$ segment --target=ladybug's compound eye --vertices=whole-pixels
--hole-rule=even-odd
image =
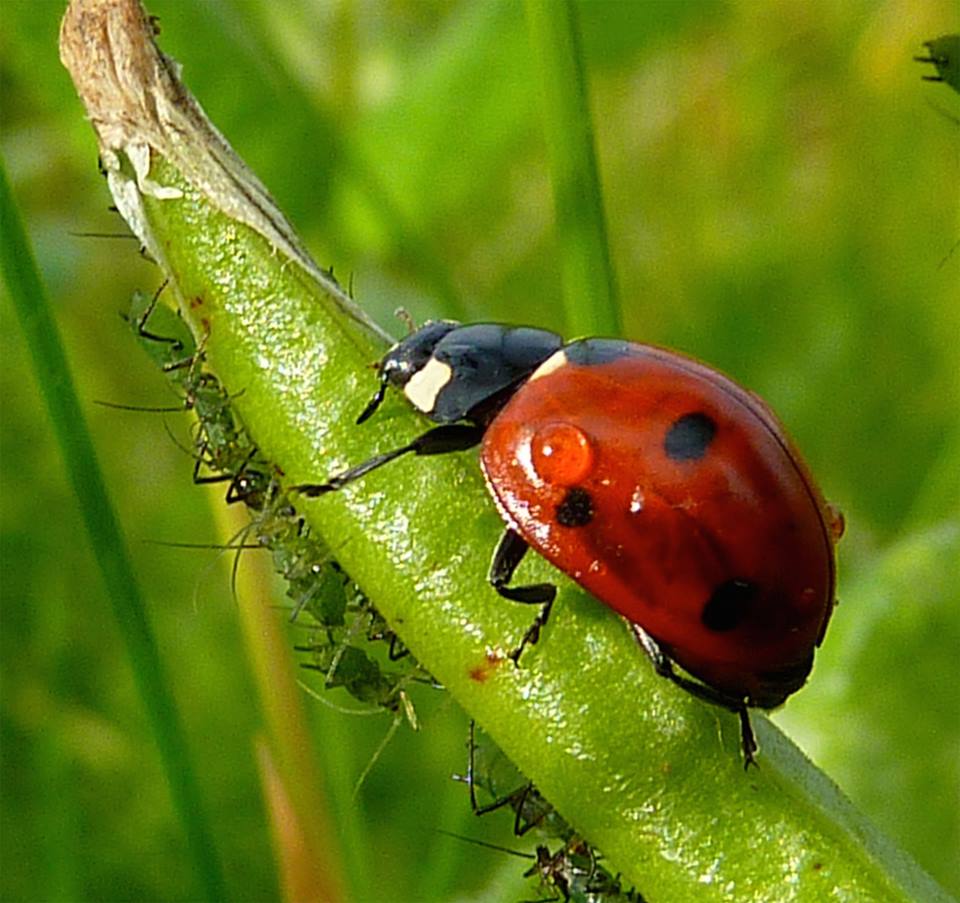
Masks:
[[[434,356],[434,350],[444,337],[457,328],[458,324],[452,321],[431,321],[426,323],[418,330],[393,346],[382,359],[379,366],[381,377],[397,388],[404,388],[411,379],[430,364]]]
[[[549,423],[537,430],[531,440],[532,463],[537,475],[548,485],[571,486],[582,482],[592,469],[594,457],[590,441],[586,434],[574,425],[566,423]]]

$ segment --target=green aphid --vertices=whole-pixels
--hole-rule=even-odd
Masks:
[[[158,304],[160,291],[151,295],[135,290],[131,299],[130,307],[123,317],[130,325],[139,342],[155,364],[168,373],[188,369],[196,351],[196,344],[188,327],[176,311],[164,304]]]

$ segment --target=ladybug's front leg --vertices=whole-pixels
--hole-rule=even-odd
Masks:
[[[630,621],[630,626],[639,644],[653,665],[657,674],[665,678],[698,698],[736,713],[740,719],[741,741],[745,770],[751,765],[756,766],[755,754],[758,748],[750,721],[745,699],[736,698],[697,681],[685,677],[676,673],[672,660],[663,650],[658,642],[637,624]]]
[[[524,635],[519,646],[508,655],[517,664],[522,652],[527,645],[537,643],[542,628],[547,622],[556,593],[556,587],[552,584],[544,583],[515,587],[507,586],[528,548],[526,541],[511,528],[507,528],[502,536],[494,553],[488,577],[490,584],[503,598],[526,604],[538,604],[542,606],[534,622]]]
[[[307,497],[315,497],[338,490],[397,458],[410,453],[421,456],[449,453],[468,449],[478,444],[482,439],[483,431],[480,427],[469,424],[451,424],[434,428],[421,435],[408,444],[371,458],[329,479],[326,483],[316,484],[300,484],[289,488]]]

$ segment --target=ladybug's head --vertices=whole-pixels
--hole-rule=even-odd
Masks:
[[[402,390],[414,375],[425,367],[432,357],[434,349],[443,337],[461,325],[454,321],[442,320],[428,322],[393,346],[384,356],[377,366],[380,378],[380,385],[376,393],[358,418],[356,423],[362,423],[374,413],[382,401],[388,384]]]

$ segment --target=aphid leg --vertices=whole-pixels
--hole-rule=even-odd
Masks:
[[[392,662],[398,661],[410,655],[409,650],[404,647],[398,637],[395,633],[391,633],[389,644],[388,659]]]
[[[511,528],[506,528],[495,550],[489,571],[488,580],[495,590],[503,597],[512,601],[528,604],[540,604],[541,609],[533,623],[524,635],[519,646],[508,655],[517,664],[524,647],[537,643],[542,628],[546,625],[556,594],[556,587],[552,584],[544,583],[515,587],[507,586],[528,548],[526,541]]]
[[[480,816],[501,808],[510,801],[510,796],[499,798],[488,804],[481,806],[477,800],[475,779],[476,771],[476,730],[475,721],[471,719],[469,725],[468,755],[466,781],[469,791],[469,796],[471,808],[474,814]]]
[[[182,344],[178,338],[163,336],[152,333],[147,329],[147,323],[155,309],[161,294],[170,282],[166,278],[156,291],[140,316],[136,320],[136,327],[138,335],[143,338],[152,341],[170,344],[176,350],[182,350]]]
[[[521,837],[544,820],[548,812],[547,808],[542,808],[531,818],[526,814],[528,799],[537,793],[532,782],[528,782],[510,793],[495,799],[489,803],[480,806],[476,796],[476,730],[475,721],[471,719],[469,729],[467,772],[464,782],[468,784],[471,808],[475,815],[482,816],[508,805],[515,809],[514,833],[517,837]]]
[[[300,484],[290,488],[307,497],[315,497],[338,490],[395,459],[403,455],[410,453],[420,456],[449,453],[468,449],[476,445],[481,441],[483,432],[480,427],[464,424],[450,424],[431,429],[404,446],[373,457],[329,479],[326,483],[316,484]]]
[[[706,685],[676,673],[672,660],[662,649],[657,641],[638,625],[631,622],[630,626],[639,644],[651,662],[657,674],[665,678],[698,698],[731,711],[738,715],[740,723],[741,743],[745,771],[752,765],[756,766],[755,754],[758,748],[747,709],[746,700],[725,694]]]

